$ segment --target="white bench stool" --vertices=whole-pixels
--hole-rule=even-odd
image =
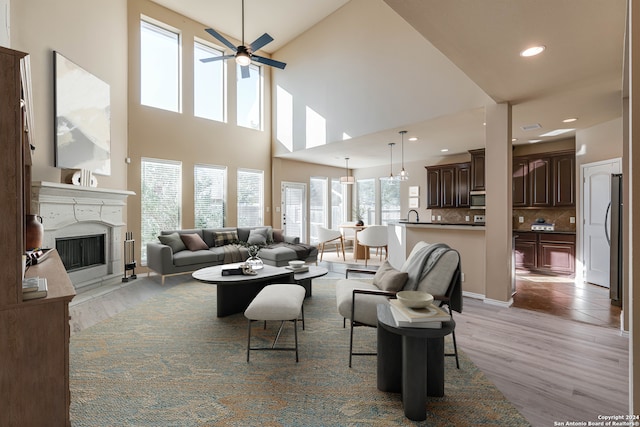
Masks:
[[[264,287],[256,296],[246,309],[244,314],[248,321],[247,363],[249,360],[251,350],[274,350],[295,351],[296,357],[296,362],[298,362],[297,320],[302,313],[302,322],[304,331],[304,316],[303,303],[305,295],[305,291],[304,287],[294,284],[272,284]],[[272,347],[251,347],[251,331],[252,321],[264,321],[266,326],[266,321],[279,320],[281,323],[274,341]],[[295,347],[276,347],[277,342],[283,327],[285,321],[293,321],[294,327]]]

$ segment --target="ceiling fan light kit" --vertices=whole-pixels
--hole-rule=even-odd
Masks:
[[[242,45],[235,47],[229,40],[210,27],[204,30],[234,52],[234,55],[225,55],[201,59],[203,63],[221,60],[235,58],[236,63],[241,67],[241,74],[242,78],[246,78],[250,77],[249,68],[252,60],[262,64],[281,69],[286,68],[286,63],[256,55],[253,52],[257,51],[272,41],[274,39],[266,32],[249,45],[245,45],[244,36],[244,0],[242,2]]]

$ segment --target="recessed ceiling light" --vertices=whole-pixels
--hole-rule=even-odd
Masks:
[[[574,129],[557,129],[540,135],[540,137],[556,136],[559,135],[576,130]]]
[[[407,141],[413,141],[411,142],[416,141],[419,139],[416,137],[411,137],[407,139],[409,140]]]
[[[569,123],[577,121],[579,119],[576,117],[571,117],[573,118],[568,118],[563,120],[564,123]]]
[[[517,138],[512,138],[512,142],[516,142],[517,140]]]
[[[521,126],[521,129],[524,131],[528,131],[540,129],[543,127],[538,123],[532,123],[534,124],[530,124]]]
[[[535,56],[543,52],[546,48],[547,47],[540,45],[542,46],[534,46],[526,49],[520,52],[520,56],[524,57],[528,57]]]
[[[448,149],[444,148],[439,151],[443,152],[447,152],[450,150]]]
[[[529,143],[535,143],[540,142],[543,140],[537,139],[531,139],[533,140],[528,140]]]

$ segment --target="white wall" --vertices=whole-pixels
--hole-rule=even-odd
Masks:
[[[10,44],[10,0],[0,0],[0,46],[11,47]]]

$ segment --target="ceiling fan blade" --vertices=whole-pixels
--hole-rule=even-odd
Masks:
[[[236,53],[237,49],[233,44],[220,34],[214,30],[210,28],[208,28],[204,30],[222,43],[230,49]]]
[[[241,66],[241,76],[244,80],[244,78],[249,78],[250,76],[250,71],[249,66]]]
[[[215,61],[228,59],[233,58],[236,56],[234,55],[225,55],[221,56],[217,56],[206,58],[200,59],[201,62],[206,63],[212,62]]]
[[[252,55],[252,60],[267,65],[281,69],[285,68],[287,64],[282,62],[267,58],[255,55]]]
[[[264,33],[264,34],[254,41],[249,47],[250,47],[252,52],[255,52],[269,43],[274,40],[268,33]]]

